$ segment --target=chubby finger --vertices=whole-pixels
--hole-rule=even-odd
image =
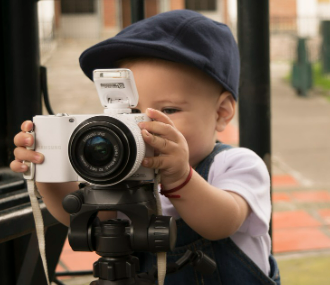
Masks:
[[[21,126],[21,130],[24,132],[28,132],[32,130],[33,128],[33,122],[29,120],[25,121],[24,121]]]
[[[169,125],[174,126],[174,124],[172,120],[165,114],[162,112],[151,108],[147,108],[146,111],[147,116],[151,119],[157,121],[162,122]]]
[[[19,132],[14,138],[14,144],[19,147],[28,147],[33,145],[34,139],[32,135],[28,133],[23,132]]]
[[[142,164],[144,167],[156,169],[166,169],[168,166],[164,157],[165,156],[159,156],[155,157],[145,157],[142,162]]]
[[[22,173],[26,172],[28,169],[27,165],[26,165],[20,161],[19,160],[15,160],[11,162],[10,165],[11,170],[15,172]]]
[[[145,129],[142,130],[142,135],[144,139],[144,141],[152,147],[154,148],[157,153],[168,154],[173,153],[177,144],[174,142],[164,137],[157,136],[152,134]]]
[[[143,130],[147,130],[149,133],[156,134],[159,136],[163,137],[175,142],[179,142],[180,138],[179,132],[174,127],[169,124],[157,121],[150,121],[148,122],[143,122],[139,123],[139,127]]]
[[[32,162],[38,164],[42,163],[44,161],[44,157],[43,154],[30,150],[25,149],[27,148],[21,147],[17,147],[16,149],[15,147],[14,153],[16,160],[24,160]]]

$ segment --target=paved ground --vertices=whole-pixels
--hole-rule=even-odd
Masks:
[[[289,71],[290,67],[287,63],[277,63],[271,64],[272,88],[272,163],[273,185],[273,251],[280,265],[283,284],[329,284],[330,250],[330,177],[329,173],[330,165],[330,103],[319,94],[312,93],[308,98],[298,97],[287,82],[283,79]],[[55,112],[74,114],[85,113],[103,113],[93,83],[85,77],[79,67],[78,58],[82,51],[93,43],[91,42],[62,41],[58,45],[51,57],[43,56],[43,63],[48,69],[50,101]],[[93,253],[73,252],[67,244],[63,251],[60,264],[57,270],[89,270],[94,262],[98,257]],[[221,135],[221,139],[227,143],[238,144],[238,134],[237,117],[225,133]],[[88,284],[94,278],[90,277],[68,279],[65,284]]]

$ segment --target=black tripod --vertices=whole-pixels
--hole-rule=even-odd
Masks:
[[[86,186],[77,191],[66,196],[63,201],[63,207],[70,214],[69,243],[74,251],[94,251],[102,257],[93,264],[93,276],[100,278],[89,285],[145,285],[154,284],[157,277],[157,271],[155,267],[151,272],[136,274],[139,269],[139,259],[131,254],[135,251],[160,252],[167,252],[174,249],[176,238],[176,224],[174,218],[167,216],[158,216],[156,210],[156,202],[153,192],[153,184],[142,184],[138,182],[126,181],[110,187],[105,187],[93,185]],[[187,251],[183,257],[173,264],[168,264],[167,273],[176,272],[188,264],[191,264],[204,274],[213,273],[216,263],[200,251],[195,252]],[[116,219],[101,222],[96,216],[99,211],[120,211],[127,215],[131,221]]]
[[[137,257],[130,255],[133,253],[130,248],[129,238],[126,233],[126,229],[129,225],[128,220],[110,220],[105,222],[100,222],[95,228],[94,236],[98,249],[97,253],[102,256],[98,261],[94,263],[93,268],[94,277],[98,277],[99,281],[93,281],[90,285],[117,284],[139,284],[141,285],[154,284],[154,275],[147,275],[143,278],[138,276],[136,273],[139,269],[139,260]],[[104,252],[100,252],[100,250],[105,250]]]
[[[70,214],[69,243],[74,251],[94,251],[102,257],[94,264],[93,273],[94,277],[98,277],[99,281],[93,281],[90,285],[154,284],[154,276],[146,274],[143,278],[135,274],[139,269],[139,261],[137,257],[130,255],[135,251],[166,252],[174,248],[176,240],[176,223],[172,217],[164,216],[158,216],[156,210],[156,201],[153,192],[153,184],[142,184],[138,182],[126,181],[110,187],[91,185],[84,187],[77,191],[66,196],[63,201],[63,207]],[[131,221],[114,219],[101,222],[96,216],[99,211],[120,211],[127,215]]]

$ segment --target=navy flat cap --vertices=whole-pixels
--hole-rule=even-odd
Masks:
[[[190,65],[194,66],[208,74],[221,84],[225,89],[232,93],[233,96],[237,101],[239,80],[240,64],[238,48],[234,38],[229,28],[224,24],[212,20],[196,12],[188,10],[172,10],[137,22],[124,29],[114,37],[101,42],[84,51],[79,58],[81,68],[86,75],[92,80],[93,69],[112,68],[116,67],[115,63],[119,60],[132,57],[153,57]]]

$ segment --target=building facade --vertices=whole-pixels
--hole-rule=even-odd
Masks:
[[[39,8],[39,32],[41,40],[45,43],[51,38],[95,39],[100,40],[113,36],[122,29],[131,24],[131,0],[42,0],[38,2]],[[271,59],[291,60],[295,52],[296,37],[305,37],[311,40],[312,58],[317,56],[319,43],[320,21],[330,19],[330,0],[269,0],[271,47]],[[146,18],[162,12],[178,9],[189,9],[197,11],[212,19],[225,23],[230,27],[234,35],[236,35],[237,17],[237,0],[144,0]]]

